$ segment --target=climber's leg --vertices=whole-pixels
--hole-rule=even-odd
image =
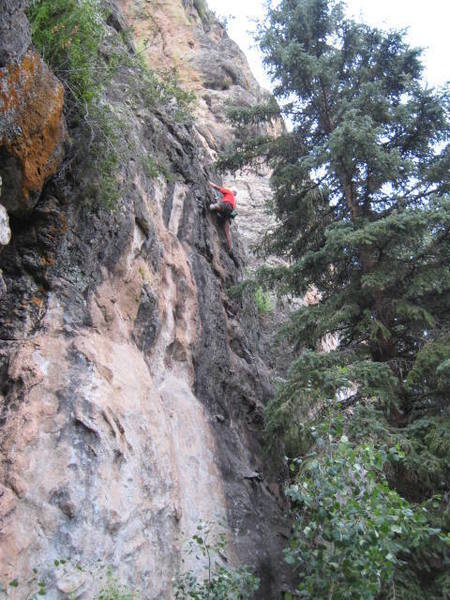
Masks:
[[[229,219],[226,219],[224,223],[224,231],[227,241],[230,254],[232,251],[232,244],[230,227],[230,223]]]
[[[220,202],[216,203],[209,206],[210,211],[217,211],[218,215],[219,222],[223,222],[223,226],[228,246],[229,252],[232,253],[232,244],[230,226],[229,212],[225,209],[224,211],[224,204]]]

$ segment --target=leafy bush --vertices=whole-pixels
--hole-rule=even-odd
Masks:
[[[253,593],[259,588],[259,581],[246,566],[234,568],[224,566],[223,561],[227,544],[225,533],[216,533],[213,523],[201,522],[197,528],[197,532],[189,542],[188,552],[206,560],[207,568],[207,575],[201,582],[192,570],[180,575],[176,582],[175,589],[175,599],[180,600],[192,599],[197,600],[245,600],[251,598]]]
[[[424,416],[405,426],[400,428],[390,425],[377,405],[368,403],[363,406],[356,406],[347,419],[347,429],[352,440],[356,443],[362,443],[369,439],[377,446],[385,444],[390,447],[398,446],[405,457],[401,462],[391,466],[387,472],[390,483],[400,493],[411,500],[420,500],[437,494],[445,494],[450,476],[450,463],[448,459],[450,455],[450,418],[448,414]]]
[[[300,465],[295,482],[288,489],[288,495],[294,503],[296,516],[295,532],[285,559],[297,568],[300,581],[297,596],[302,598],[365,599],[406,597],[413,584],[421,590],[417,577],[407,568],[408,576],[404,578],[407,562],[411,556],[427,547],[448,544],[450,537],[428,524],[427,511],[423,505],[414,507],[389,487],[383,468],[388,461],[402,461],[402,455],[398,448],[376,450],[371,444],[352,448],[346,435],[336,440],[329,433],[329,439],[318,438],[318,453],[313,452],[303,461],[295,461],[292,466],[294,470]]]

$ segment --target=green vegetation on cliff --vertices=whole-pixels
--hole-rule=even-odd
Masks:
[[[101,0],[32,0],[28,13],[32,28],[33,42],[64,84],[69,97],[67,101],[71,107],[74,102],[88,108],[96,101],[101,100],[109,83],[120,67],[125,67],[131,70],[142,79],[142,84],[146,87],[148,103],[155,107],[164,105],[172,100],[177,104],[176,118],[188,118],[188,108],[194,98],[192,94],[184,91],[178,86],[176,74],[172,72],[157,75],[146,64],[142,56],[145,48],[138,52],[133,49],[129,31],[122,28],[110,6]],[[115,28],[120,30],[120,42],[117,38]],[[135,95],[136,89],[130,88],[131,95]],[[89,119],[89,113],[84,115]],[[114,27],[109,23],[116,23]]]
[[[298,596],[306,598],[444,598],[450,591],[445,572],[448,562],[448,492],[450,447],[448,401],[450,390],[449,366],[450,314],[450,217],[447,94],[422,87],[420,51],[407,46],[402,32],[384,32],[345,18],[342,3],[331,0],[283,0],[269,12],[259,31],[259,41],[276,87],[275,92],[294,128],[276,139],[254,135],[254,122],[269,120],[277,113],[273,105],[250,110],[233,110],[230,115],[242,137],[221,163],[227,169],[264,160],[272,167],[273,208],[280,225],[266,240],[266,250],[287,257],[289,267],[262,271],[261,280],[299,297],[315,288],[318,301],[297,310],[284,331],[298,351],[286,381],[267,410],[267,431],[272,440],[282,436],[293,462],[293,480],[289,491],[298,524],[287,559],[298,568]],[[337,340],[336,348],[326,353],[320,344],[328,335]]]
[[[98,95],[101,89],[101,85],[107,71],[99,55],[99,49],[105,38],[105,25],[106,13],[102,8],[100,0],[34,0],[31,4],[28,14],[32,27],[32,39],[46,61],[50,64],[73,98],[81,102],[90,102]]]
[[[111,208],[115,206],[120,196],[121,167],[135,151],[134,142],[126,128],[139,104],[154,110],[165,110],[177,122],[190,120],[190,106],[194,99],[193,94],[180,89],[175,72],[156,74],[146,64],[143,53],[135,50],[128,31],[124,29],[109,4],[100,0],[33,0],[28,10],[33,42],[65,86],[65,111],[70,129],[82,132],[86,142],[77,145],[90,157],[91,181],[96,183],[86,192],[98,197],[102,205]],[[145,157],[146,175],[153,177],[165,172],[163,165],[154,170],[146,167],[160,164],[154,157]],[[117,100],[118,94],[113,93],[114,85],[118,83],[129,92],[126,106]]]
[[[104,9],[100,0],[33,0],[28,11],[28,17],[31,24],[33,42],[46,60],[63,83],[65,88],[65,112],[70,128],[81,126],[86,136],[86,143],[94,172],[101,176],[96,178],[100,183],[97,193],[101,204],[108,207],[114,206],[119,197],[117,179],[124,150],[121,146],[120,122],[113,112],[111,104],[105,98],[104,91],[117,68],[119,57],[117,52],[107,51],[107,34],[106,21],[109,13]]]

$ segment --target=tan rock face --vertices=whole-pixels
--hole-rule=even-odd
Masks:
[[[92,598],[101,583],[95,580],[95,564],[99,559],[103,566],[112,564],[121,578],[130,577],[130,563],[115,564],[114,556],[130,557],[136,585],[142,572],[147,570],[153,574],[147,581],[146,598],[170,597],[170,573],[174,573],[184,536],[195,533],[195,523],[203,518],[224,519],[225,510],[220,478],[213,461],[215,447],[204,410],[184,380],[169,373],[158,387],[139,352],[126,340],[86,331],[67,344],[55,338],[36,338],[31,346],[24,346],[15,359],[29,374],[26,390],[28,403],[6,424],[5,438],[13,443],[4,445],[3,451],[11,462],[3,476],[6,486],[3,490],[5,500],[1,504],[2,534],[0,558],[2,582],[30,571],[30,557],[42,573],[59,559],[74,555],[87,572],[88,583],[83,588],[86,598]],[[70,359],[75,353],[78,367]]]
[[[158,0],[150,2],[143,0],[116,0],[126,16],[128,25],[133,29],[135,38],[150,67],[161,73],[168,69],[176,69],[181,85],[196,93],[196,126],[208,154],[215,159],[219,150],[232,141],[234,132],[226,121],[226,109],[229,104],[250,106],[267,98],[269,94],[259,86],[250,70],[246,57],[235,42],[229,38],[224,28],[207,8],[199,13],[192,0]]]
[[[64,102],[64,92],[63,87],[34,50],[24,54],[18,63],[12,62],[0,69],[0,171],[3,178],[3,187],[2,200],[9,212],[18,214],[30,211],[46,179],[55,174],[63,156],[63,144],[65,129],[62,113]]]
[[[71,556],[74,561],[54,571],[57,589],[64,593],[76,592],[76,597],[93,598],[103,585],[99,575],[112,565],[117,576],[138,586],[146,572],[144,598],[171,598],[173,576],[177,573],[184,541],[194,534],[199,521],[226,522],[227,509],[216,454],[216,444],[207,412],[193,391],[193,350],[197,340],[198,316],[197,293],[184,250],[176,235],[179,205],[187,192],[181,187],[176,192],[169,226],[165,227],[160,206],[152,208],[166,259],[162,270],[156,273],[140,256],[144,239],[137,227],[114,277],[108,274],[88,303],[90,326],[79,328],[68,339],[64,334],[63,314],[57,296],[51,296],[45,317],[44,332],[19,345],[10,357],[8,377],[17,392],[8,398],[18,408],[8,416],[1,437],[0,550],[0,582],[31,576],[31,563],[44,574],[56,561]],[[141,291],[149,280],[160,295],[158,301],[162,325],[148,361],[133,341]],[[191,556],[185,566],[202,570],[204,565]],[[21,598],[33,588],[21,585],[14,597]],[[154,199],[165,197],[163,185]],[[76,564],[82,564],[84,573],[77,572]]]

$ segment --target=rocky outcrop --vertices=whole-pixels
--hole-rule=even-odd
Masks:
[[[245,56],[238,46],[227,34],[225,29],[208,9],[205,2],[196,2],[192,0],[172,0],[149,2],[142,0],[116,0],[132,29],[145,57],[155,70],[162,72],[168,69],[175,69],[183,86],[196,93],[196,127],[200,137],[199,141],[213,159],[233,138],[232,128],[225,117],[229,105],[251,106],[268,99],[271,95],[261,88],[252,74]],[[273,130],[278,131],[282,123],[273,123]]]
[[[0,9],[1,20],[0,35],[0,171],[3,181],[2,203],[11,214],[20,215],[30,211],[37,202],[44,183],[49,177],[55,174],[64,154],[63,144],[65,131],[63,115],[64,95],[63,86],[50,71],[37,52],[29,48],[30,38],[24,10],[25,2],[13,2],[3,0]]]
[[[95,598],[105,569],[110,566],[120,580],[141,591],[143,599],[172,598],[174,579],[185,557],[185,568],[204,569],[193,556],[183,556],[183,542],[194,534],[200,520],[223,522],[230,544],[230,562],[250,564],[262,579],[260,598],[277,598],[287,579],[281,551],[287,533],[279,477],[279,456],[264,453],[262,411],[272,392],[270,373],[258,350],[256,309],[229,298],[228,289],[243,277],[227,253],[223,233],[206,207],[214,197],[207,181],[216,177],[210,161],[228,127],[201,102],[196,122],[176,122],[170,106],[153,109],[133,86],[136,75],[127,68],[117,70],[103,100],[121,118],[122,130],[134,152],[123,156],[116,179],[120,195],[113,210],[102,207],[96,195],[103,174],[92,169],[87,140],[78,129],[71,130],[74,145],[67,170],[49,181],[29,215],[11,221],[14,242],[0,256],[7,292],[0,304],[0,582],[19,581],[10,591],[18,599],[36,591],[35,569],[55,598]],[[178,38],[199,45],[204,55],[223,44],[234,47],[216,22],[205,24],[191,3],[172,0],[164,3],[119,2],[129,23],[144,28],[153,16],[153,53],[146,56],[151,64],[172,60]],[[203,89],[205,70],[194,71],[205,60],[191,54],[184,74]],[[120,36],[121,14],[109,23],[107,43],[128,51]],[[166,169],[158,175],[145,168],[145,157],[157,157]],[[230,83],[234,95],[257,87],[252,79],[247,88],[238,81]],[[234,228],[234,242],[242,264],[242,244]],[[162,21],[179,33],[167,37]],[[222,90],[211,89],[217,103]],[[164,57],[157,59],[156,47],[161,47]]]
[[[10,242],[11,236],[11,231],[9,223],[9,217],[7,212],[4,206],[0,204],[0,246],[6,245]],[[0,194],[1,196],[2,184],[2,179],[0,176]]]
[[[9,244],[11,237],[11,231],[9,223],[9,217],[7,212],[4,206],[0,204],[0,252],[2,246]],[[0,269],[0,299],[6,290],[5,289],[5,285],[2,274]],[[1,194],[2,184],[2,180],[0,176],[0,196]]]
[[[4,206],[0,205],[0,245],[6,245],[9,243],[11,236],[11,231],[9,225],[9,217],[7,212]],[[1,188],[1,178],[0,180],[0,190]]]

